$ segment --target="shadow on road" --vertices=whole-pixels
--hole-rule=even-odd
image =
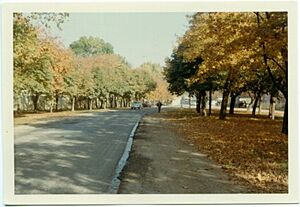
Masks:
[[[105,113],[87,113],[82,115],[49,122],[39,122],[32,124],[20,126],[15,129],[15,194],[74,194],[79,193],[83,194],[102,193],[107,192],[117,163],[127,142],[127,138],[133,126],[140,116],[140,114],[123,111]]]

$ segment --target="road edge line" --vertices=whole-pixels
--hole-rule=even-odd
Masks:
[[[113,194],[117,194],[119,189],[120,183],[121,185],[121,180],[118,178],[121,176],[121,172],[122,172],[126,164],[129,157],[130,152],[132,147],[133,142],[133,138],[141,120],[142,120],[143,116],[141,116],[139,120],[137,122],[132,129],[130,134],[125,148],[123,154],[118,162],[118,163],[115,169],[115,174],[112,180],[110,188],[109,193]]]

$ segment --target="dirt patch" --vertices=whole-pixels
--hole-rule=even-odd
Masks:
[[[163,119],[161,114],[156,114],[145,116],[138,129],[135,136],[132,151],[126,166],[121,175],[121,184],[118,193],[127,194],[133,193],[138,194],[167,194],[204,193],[237,193],[250,192],[250,190],[232,181],[221,168],[212,161],[207,158],[205,154],[200,153],[196,147],[174,132],[174,125],[170,122]]]

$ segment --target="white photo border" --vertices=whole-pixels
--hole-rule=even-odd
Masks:
[[[6,3],[2,5],[2,84],[1,88],[2,92],[2,118],[3,122],[2,131],[3,147],[2,145],[3,159],[4,204],[9,205],[41,205],[50,204],[54,205],[63,204],[76,205],[81,204],[237,204],[272,203],[295,203],[299,202],[298,157],[298,97],[291,94],[297,94],[298,85],[297,80],[298,75],[297,66],[297,2],[288,0],[280,1],[232,1],[166,2],[118,2],[84,3]],[[275,11],[288,12],[288,23],[289,27],[288,36],[288,57],[289,61],[288,86],[289,99],[288,104],[289,129],[288,142],[288,162],[289,172],[288,176],[289,182],[287,194],[159,194],[131,194],[133,195],[121,194],[114,195],[108,194],[101,194],[97,195],[93,194],[43,195],[15,195],[14,190],[14,138],[13,115],[13,13],[17,12],[127,12],[237,12],[262,11]]]

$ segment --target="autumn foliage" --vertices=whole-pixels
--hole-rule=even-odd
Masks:
[[[154,101],[158,99],[171,99],[166,87],[166,82],[162,79],[161,67],[152,63],[148,63],[137,68],[132,68],[125,58],[113,52],[113,46],[102,39],[97,37],[82,37],[70,44],[70,48],[66,48],[56,38],[52,37],[48,30],[50,23],[56,23],[58,27],[68,15],[61,13],[34,13],[28,14],[14,13],[14,95],[16,111],[36,111],[40,110],[59,111],[67,108],[71,110],[101,108],[129,107],[132,100],[149,101]],[[32,102],[34,107],[20,107],[26,102]],[[62,100],[67,103],[67,107],[63,108],[61,104]],[[154,66],[155,70],[148,70]],[[161,96],[154,95],[159,93]]]
[[[223,95],[219,118],[225,119],[227,105],[230,97],[233,106],[237,96],[244,92],[254,94],[255,100],[253,107],[253,116],[255,116],[255,110],[263,94],[268,94],[276,98],[281,92],[286,100],[282,132],[287,134],[288,130],[287,121],[288,123],[288,103],[287,82],[288,72],[287,17],[287,12],[214,12],[206,13],[200,12],[191,16],[190,21],[190,26],[183,37],[179,38],[178,45],[174,50],[170,58],[166,61],[165,74],[167,80],[170,85],[169,88],[172,93],[179,94],[186,92],[196,96],[198,100],[198,105],[197,109],[200,109],[201,101],[205,99],[206,94],[209,90],[209,98],[211,101],[211,94],[215,91],[222,91]]]

